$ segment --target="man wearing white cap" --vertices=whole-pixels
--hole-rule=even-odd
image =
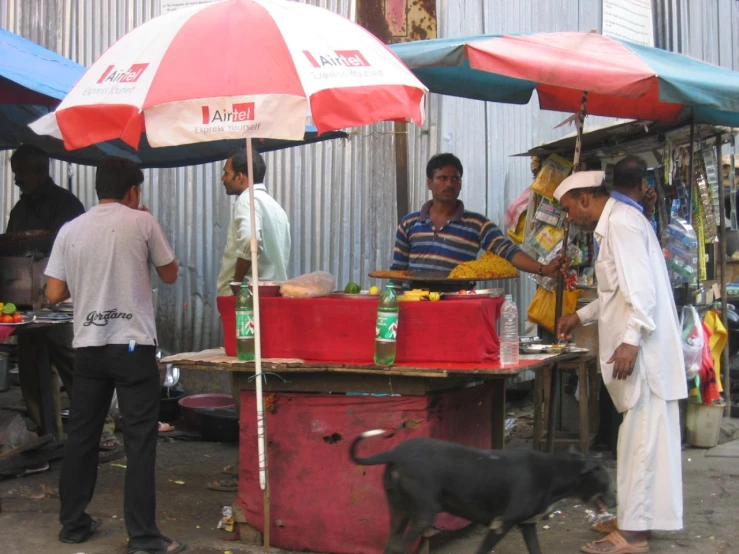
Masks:
[[[682,495],[681,436],[677,401],[688,396],[677,314],[667,269],[659,242],[647,219],[634,207],[610,197],[604,185],[604,171],[588,171],[574,174],[563,181],[554,194],[571,222],[586,231],[593,231],[596,248],[595,270],[598,282],[598,298],[575,313],[561,318],[558,329],[559,336],[568,338],[577,326],[598,323],[601,373],[615,406],[625,416],[619,431],[617,451],[618,516],[616,521],[606,522],[594,528],[608,534],[604,539],[590,543],[580,549],[587,553],[616,553],[647,552],[650,530],[678,530],[682,528]]]

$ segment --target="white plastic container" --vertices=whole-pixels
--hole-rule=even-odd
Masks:
[[[687,433],[687,441],[692,447],[712,448],[718,445],[722,420],[723,418],[724,405],[703,405],[689,400],[687,407],[686,425]]]
[[[519,363],[519,323],[517,306],[513,301],[511,295],[506,295],[504,303],[501,310],[500,327],[500,363],[503,365],[515,365]]]

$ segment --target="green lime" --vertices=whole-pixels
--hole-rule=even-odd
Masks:
[[[347,294],[359,294],[361,291],[361,286],[353,282],[349,282],[343,291]]]
[[[2,310],[2,314],[5,315],[13,315],[16,313],[17,309],[14,303],[7,303],[3,306]]]

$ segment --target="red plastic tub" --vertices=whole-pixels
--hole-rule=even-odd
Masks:
[[[178,403],[182,409],[183,415],[183,419],[189,428],[198,429],[198,418],[195,410],[198,408],[235,408],[235,404],[233,398],[230,394],[214,393],[202,394],[187,396],[179,400]]]

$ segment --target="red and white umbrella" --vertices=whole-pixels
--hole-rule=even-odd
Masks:
[[[177,10],[152,19],[121,38],[92,65],[54,112],[31,125],[34,132],[61,137],[69,150],[119,138],[136,148],[144,129],[151,147],[169,146],[225,139],[254,137],[303,140],[307,113],[320,133],[387,120],[412,121],[422,126],[426,88],[384,44],[363,28],[328,10],[287,0],[229,0]]]
[[[308,116],[320,133],[383,121],[411,121],[422,126],[426,88],[390,50],[363,27],[327,10],[287,0],[227,0],[173,11],[151,20],[121,38],[93,64],[54,112],[30,125],[35,132],[60,137],[69,150],[119,138],[136,148],[144,130],[151,146],[160,147],[227,139],[247,138],[248,178],[252,184],[251,138],[302,140]],[[261,488],[267,487],[262,390],[258,287],[253,287],[255,302],[255,331],[257,422]],[[258,282],[258,263],[253,192],[250,185],[252,281]]]

